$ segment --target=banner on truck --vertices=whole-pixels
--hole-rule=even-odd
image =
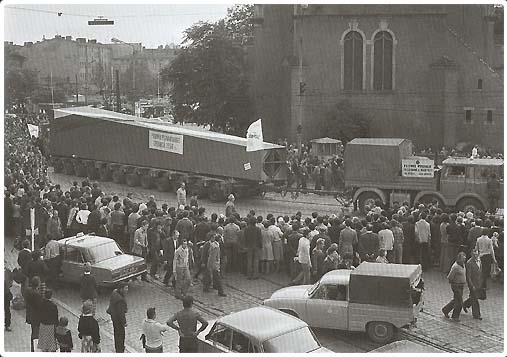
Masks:
[[[177,134],[154,131],[150,130],[149,133],[149,148],[152,149],[170,152],[179,154],[183,156],[183,135]]]
[[[434,161],[426,158],[412,158],[408,159],[402,159],[402,177],[418,177],[433,178],[434,174]]]

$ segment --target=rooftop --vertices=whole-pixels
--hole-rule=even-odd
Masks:
[[[108,120],[129,125],[139,126],[155,130],[184,135],[233,144],[246,147],[247,145],[247,140],[246,138],[194,128],[189,128],[184,125],[160,122],[159,120],[152,120],[100,109],[89,107],[73,107],[71,108],[65,108],[55,109],[55,119],[72,115],[77,115],[104,120]],[[285,148],[282,146],[270,143],[264,142],[263,149]]]
[[[85,247],[87,248],[108,243],[115,240],[109,238],[91,235],[85,235],[81,236],[75,236],[58,240],[59,244],[66,245],[76,247]]]
[[[262,342],[290,331],[294,331],[307,326],[305,322],[297,318],[274,309],[263,306],[256,307],[240,311],[221,317],[218,321],[222,324],[242,332],[250,338],[257,341]]]
[[[351,275],[366,275],[371,276],[401,278],[411,278],[418,275],[421,271],[421,265],[397,264],[383,264],[377,263],[363,262],[355,269],[351,271]]]

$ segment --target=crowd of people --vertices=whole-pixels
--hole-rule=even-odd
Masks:
[[[182,300],[186,311],[168,321],[168,326],[186,329],[180,344],[180,351],[195,351],[196,327],[188,329],[188,318],[194,323],[201,318],[191,309],[190,287],[202,276],[202,288],[206,293],[216,289],[219,296],[226,296],[221,279],[228,273],[241,273],[249,280],[275,272],[285,274],[289,284],[308,284],[318,281],[323,274],[334,269],[353,269],[363,261],[383,263],[421,264],[424,271],[434,266],[447,274],[453,291],[453,299],[442,311],[447,316],[451,309],[456,320],[462,308],[472,307],[474,317],[478,317],[478,288],[486,290],[491,271],[503,271],[503,219],[488,212],[479,211],[457,212],[439,207],[438,202],[412,207],[406,202],[385,208],[379,201],[368,208],[364,218],[341,214],[325,215],[314,212],[306,218],[299,212],[286,215],[257,215],[253,209],[245,217],[236,212],[234,195],[229,195],[224,211],[209,214],[198,202],[195,195],[188,200],[184,183],[177,191],[177,201],[174,205],[158,203],[153,195],[145,202],[136,202],[129,193],[126,198],[104,192],[98,182],[74,182],[68,191],[51,183],[47,174],[47,162],[36,139],[29,136],[23,123],[14,120],[6,124],[5,215],[6,236],[15,237],[22,283],[22,294],[26,304],[26,322],[31,325],[32,350],[65,352],[74,349],[67,319],[59,314],[57,306],[52,300],[53,291],[59,288],[61,258],[57,242],[60,238],[90,233],[114,239],[125,252],[143,257],[150,269],[141,279],[160,279],[168,286],[172,286],[176,297]],[[100,332],[95,316],[97,300],[96,283],[89,264],[84,264],[81,282],[82,313],[78,329],[82,352],[100,352]],[[112,293],[108,311],[113,322],[116,352],[124,352],[128,284],[121,284]],[[155,323],[155,311],[149,307],[145,323],[146,351],[160,351],[158,335],[164,331],[165,325]],[[470,281],[463,267],[467,258],[480,266],[480,283]],[[311,165],[309,157],[304,154],[293,156],[299,167]],[[11,301],[9,279],[5,279],[6,311]],[[468,301],[463,304],[462,293],[465,282],[472,292]],[[31,208],[36,211],[33,232],[30,215]],[[6,313],[6,331],[11,328]],[[31,243],[32,232],[35,238],[33,247]],[[298,186],[303,187],[303,180],[299,179]]]

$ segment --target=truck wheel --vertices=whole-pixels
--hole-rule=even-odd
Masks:
[[[141,175],[141,186],[146,189],[151,189],[153,186],[153,179],[151,176],[147,175],[143,175],[142,177]]]
[[[115,170],[112,175],[112,178],[113,182],[119,184],[123,184],[125,180],[125,175],[123,172],[119,170]]]
[[[99,174],[100,180],[104,182],[109,181],[111,180],[112,176],[111,170],[110,170],[107,168],[102,167],[102,168],[99,169]]]
[[[130,173],[132,174],[127,174],[125,179],[128,186],[133,187],[137,186],[140,184],[140,180],[138,175],[134,173]]]
[[[475,212],[479,210],[484,210],[484,207],[480,201],[474,198],[464,198],[458,202],[457,207],[460,211],[465,212],[466,212],[470,209],[471,209]]]
[[[385,344],[391,341],[394,335],[394,327],[392,324],[385,322],[370,322],[367,326],[367,333],[370,339],[376,343]]]
[[[367,205],[371,207],[372,207],[376,200],[380,200],[380,198],[376,193],[372,192],[365,192],[359,195],[359,206],[358,208],[361,213],[366,214],[365,208]]]

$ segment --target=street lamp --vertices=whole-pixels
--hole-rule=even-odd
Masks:
[[[112,39],[111,37],[111,42],[124,44],[130,46],[133,50],[132,64],[133,72],[132,94],[133,100],[133,105],[134,115],[135,113],[135,67],[136,62],[135,58],[136,54],[136,50],[135,46],[129,43],[123,41],[119,39],[113,37]]]

